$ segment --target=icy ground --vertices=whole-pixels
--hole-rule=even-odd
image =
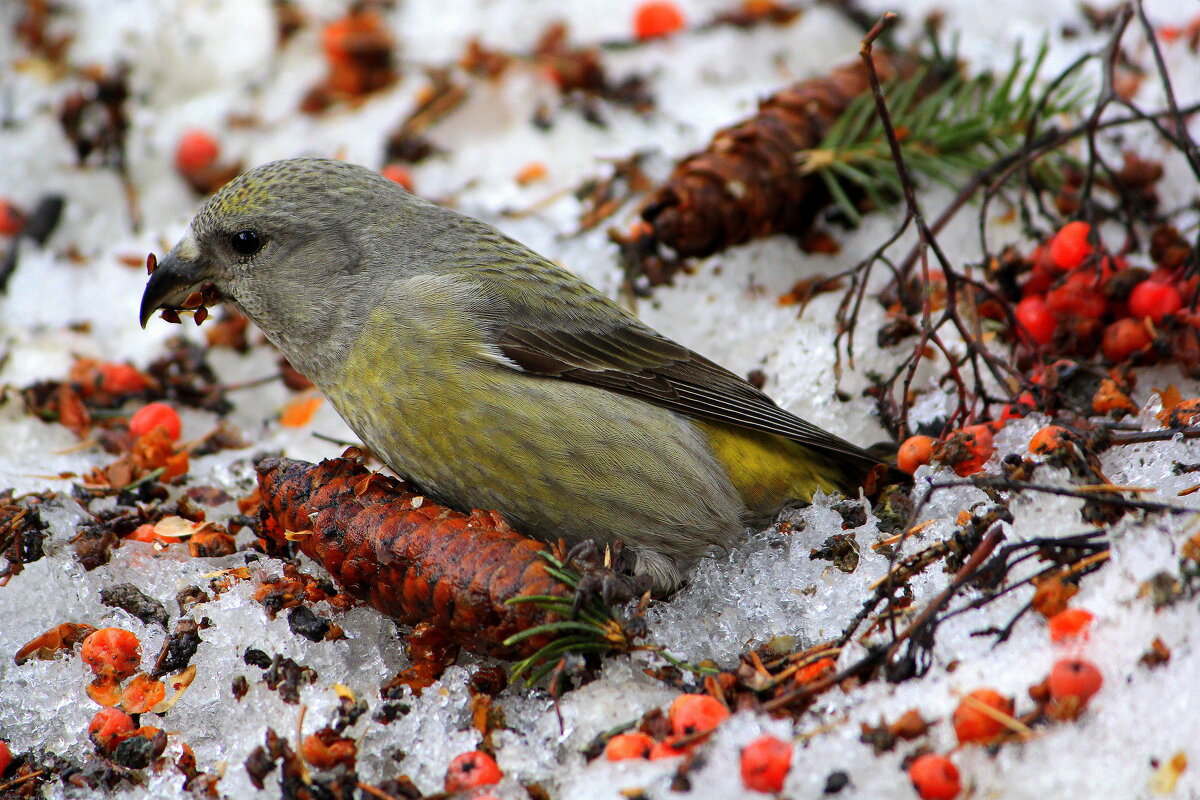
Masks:
[[[4,354],[0,383],[13,388],[64,375],[77,354],[146,365],[180,329],[155,321],[143,332],[135,318],[145,274],[120,260],[166,249],[182,230],[198,200],[170,166],[180,132],[196,126],[218,133],[226,156],[250,164],[296,155],[335,155],[379,168],[386,134],[409,113],[426,81],[421,67],[452,62],[472,35],[507,51],[528,50],[549,20],[565,19],[577,44],[627,38],[633,0],[592,3],[510,0],[399,3],[386,17],[400,44],[403,80],[357,108],[310,118],[295,109],[323,68],[314,23],[277,54],[268,0],[63,0],[57,24],[76,35],[67,59],[73,66],[130,64],[134,93],[128,157],[143,221],[135,234],[118,180],[109,169],[79,169],[54,116],[59,100],[76,83],[27,58],[11,33],[21,2],[0,4],[0,194],[27,207],[48,190],[67,195],[65,219],[45,249],[26,244],[0,310]],[[603,56],[613,76],[646,73],[659,105],[648,117],[605,107],[606,128],[590,124],[574,109],[555,109],[549,130],[530,124],[539,103],[558,103],[550,84],[532,69],[516,67],[497,83],[477,86],[466,104],[428,133],[444,152],[412,169],[417,191],[487,219],[615,295],[621,281],[615,252],[602,229],[576,236],[580,204],[570,192],[585,177],[605,174],[607,160],[648,149],[653,177],[663,178],[674,158],[701,147],[714,129],[751,112],[757,97],[856,57],[859,34],[841,15],[816,5],[790,25],[708,29]],[[948,718],[962,694],[985,684],[1016,698],[1018,713],[1032,707],[1026,693],[1066,650],[1050,644],[1042,618],[1026,614],[1003,644],[973,632],[1004,625],[1029,597],[1015,594],[940,627],[931,671],[923,679],[827,692],[797,723],[742,711],[719,729],[684,788],[671,788],[677,761],[588,763],[581,752],[597,734],[669,703],[677,691],[643,674],[649,656],[611,658],[599,680],[562,697],[557,713],[546,691],[511,688],[501,696],[509,729],[495,734],[503,798],[526,797],[519,784],[540,783],[556,798],[609,798],[640,787],[648,797],[728,798],[743,795],[737,763],[741,746],[765,731],[796,742],[785,797],[817,797],[834,770],[850,775],[842,798],[915,797],[900,762],[920,745],[945,753],[956,745]],[[1128,517],[1113,531],[1110,563],[1085,581],[1073,603],[1097,615],[1084,652],[1104,673],[1105,685],[1083,716],[999,749],[963,748],[953,757],[976,798],[1200,798],[1198,769],[1186,769],[1173,786],[1161,770],[1178,752],[1200,760],[1196,731],[1200,710],[1200,612],[1194,599],[1156,609],[1142,587],[1159,573],[1179,574],[1180,545],[1197,530],[1195,515]],[[38,750],[82,760],[94,706],[83,693],[89,672],[77,657],[14,665],[11,654],[40,632],[67,620],[128,628],[155,654],[166,632],[99,603],[102,587],[132,581],[174,613],[176,592],[220,569],[246,563],[241,554],[214,561],[128,542],[99,570],[83,572],[68,544],[81,517],[59,472],[82,473],[111,459],[97,449],[77,451],[70,431],[29,417],[11,388],[0,410],[0,487],[66,492],[53,509],[46,556],[0,589],[0,735],[17,754]],[[878,438],[860,372],[842,378],[850,402],[836,401],[831,338],[836,295],[820,295],[801,316],[774,300],[799,278],[849,267],[890,233],[895,220],[878,214],[843,239],[837,256],[803,256],[790,240],[766,240],[713,257],[635,309],[651,325],[740,373],[763,368],[768,392],[798,415],[866,445]],[[241,765],[269,726],[294,739],[301,706],[284,703],[242,659],[249,646],[293,658],[320,676],[301,691],[305,732],[327,725],[339,701],[333,685],[341,683],[378,710],[378,685],[406,664],[396,626],[367,606],[330,614],[348,638],[314,644],[293,635],[283,615],[272,621],[251,595],[260,580],[281,568],[265,559],[250,565],[252,576],[201,608],[213,624],[202,633],[195,683],[157,724],[170,733],[169,756],[189,743],[202,770],[224,773],[218,791],[227,798],[279,797],[274,777],[257,793]],[[809,557],[810,548],[842,529],[842,517],[823,499],[801,513],[806,529],[789,537],[760,533],[728,556],[700,565],[686,590],[650,611],[650,638],[684,658],[731,665],[746,647],[788,636],[799,647],[837,636],[887,567],[874,518],[855,530],[862,561],[850,575]],[[349,731],[359,739],[359,777],[372,784],[406,773],[424,793],[439,791],[450,758],[477,745],[465,682],[478,660],[466,657],[387,726],[366,717]],[[1052,71],[1105,40],[1082,23],[1074,0],[946,3],[945,29],[961,32],[960,54],[977,66],[1004,64],[1015,42],[1049,36]],[[194,460],[190,480],[242,496],[252,487],[254,455],[270,451],[313,460],[341,451],[312,432],[346,440],[351,434],[326,405],[305,429],[284,429],[275,421],[287,391],[275,383],[235,393],[232,420],[254,445]],[[1102,469],[1114,483],[1157,488],[1155,499],[1200,509],[1199,495],[1176,496],[1195,476],[1172,474],[1173,462],[1200,463],[1200,444],[1170,442],[1106,452]],[[1078,500],[1039,495],[1019,502],[1007,540],[1084,532]],[[934,723],[928,736],[878,756],[859,739],[861,725],[894,720],[911,707]],[[960,511],[985,498],[975,489],[937,493],[921,519],[934,520],[909,548],[949,534]],[[232,384],[274,371],[274,355],[261,346],[246,356],[213,351],[221,379]],[[170,769],[118,797],[178,797],[181,777]],[[1156,23],[1183,25],[1197,7],[1164,0],[1147,8]],[[1038,419],[1009,424],[996,455],[1023,451]],[[976,233],[967,224],[941,238],[952,257],[973,258]],[[939,592],[950,578],[935,568],[914,582],[916,607]],[[1194,76],[1200,62],[1181,45],[1167,50],[1173,75]],[[1180,380],[1163,370],[1143,376],[1137,400],[1153,412],[1151,388]],[[342,14],[343,2],[307,0],[298,4],[319,23]],[[1138,662],[1156,636],[1171,650],[1170,661],[1152,670]],[[681,2],[690,20],[704,20],[732,2]],[[214,415],[186,412],[184,439],[209,431]],[[548,177],[523,186],[514,179],[523,164],[544,162]],[[1196,187],[1169,173],[1163,192],[1194,200]],[[896,353],[865,351],[859,369],[888,368]],[[229,686],[237,674],[249,678],[250,694],[235,702]],[[48,797],[87,796],[55,782]],[[1195,101],[1193,82],[1180,79],[1181,100]],[[905,6],[915,21],[933,2]],[[254,125],[230,125],[232,115],[255,118]],[[634,213],[627,207],[613,222],[626,226]],[[840,664],[862,656],[850,647]]]

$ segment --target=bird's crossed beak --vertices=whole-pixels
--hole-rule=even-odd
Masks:
[[[147,265],[150,275],[141,300],[139,316],[141,325],[145,328],[150,318],[160,309],[164,309],[164,319],[178,323],[178,311],[194,311],[197,325],[207,316],[207,307],[221,302],[224,298],[212,283],[203,265],[193,258],[188,258],[185,252],[196,249],[185,240],[178,245],[160,262],[156,262],[152,253],[148,258]]]

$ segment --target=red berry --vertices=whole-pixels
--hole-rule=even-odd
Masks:
[[[385,177],[401,186],[410,192],[413,191],[414,186],[411,174],[408,169],[399,164],[392,163],[384,166],[381,170],[381,174]]]
[[[1129,295],[1128,304],[1131,315],[1137,319],[1148,317],[1155,323],[1161,322],[1164,316],[1178,311],[1182,306],[1182,295],[1173,285],[1146,280],[1138,284]]]
[[[94,716],[89,724],[88,731],[90,738],[98,745],[105,750],[113,750],[123,734],[133,731],[136,727],[131,716],[122,710],[110,707],[103,708]]]
[[[8,236],[14,236],[22,232],[26,223],[26,216],[20,209],[7,199],[0,198],[0,234]]]
[[[178,414],[171,406],[161,402],[156,402],[148,404],[137,411],[131,418],[129,424],[129,430],[135,436],[143,436],[157,427],[164,427],[172,440],[177,440],[182,433],[182,424]]]
[[[1089,661],[1075,658],[1059,660],[1053,667],[1048,680],[1048,687],[1052,699],[1061,701],[1070,698],[1078,698],[1079,703],[1083,704],[1101,688],[1103,681],[1102,675],[1097,667]]]
[[[1017,320],[1031,339],[1039,345],[1045,345],[1051,342],[1058,322],[1048,308],[1045,299],[1037,295],[1032,295],[1025,298],[1018,303],[1015,310],[1015,315]]]
[[[648,759],[656,743],[649,735],[638,731],[619,734],[612,737],[607,743],[605,749],[606,758],[610,761],[615,761],[631,759]]]
[[[1013,710],[1012,701],[990,688],[980,688],[969,693],[953,712],[953,724],[958,741],[962,744],[987,742],[994,738],[1005,729],[1005,725],[979,708],[981,704],[1011,717]]]
[[[723,721],[731,715],[728,709],[720,702],[709,695],[693,694],[682,694],[672,704],[668,714],[674,736],[689,736],[698,732],[713,730]]]
[[[98,630],[89,635],[82,643],[81,656],[97,675],[121,679],[133,674],[137,670],[141,656],[140,642],[133,633],[123,629],[112,627]]]
[[[957,475],[964,477],[977,473],[981,470],[994,451],[993,435],[989,426],[985,424],[978,424],[962,428],[955,436],[962,448],[957,459],[951,465]]]
[[[897,467],[908,474],[912,474],[921,466],[929,463],[936,440],[932,437],[924,435],[915,435],[908,438],[901,446],[897,454]]]
[[[743,750],[741,756],[741,772],[743,783],[747,788],[763,793],[779,793],[790,770],[793,753],[791,745],[773,736],[764,735],[749,743]]]
[[[1046,297],[1046,308],[1058,319],[1071,318],[1098,319],[1106,312],[1108,304],[1107,300],[1100,290],[1094,275],[1084,271],[1069,274],[1062,284],[1049,291]]]
[[[650,0],[641,4],[635,12],[634,27],[636,37],[641,40],[663,37],[675,33],[683,28],[685,24],[685,19],[681,11],[674,3],[667,0]]]
[[[444,787],[447,792],[458,792],[478,787],[492,785],[500,781],[503,774],[492,757],[481,751],[472,751],[456,756],[451,762],[446,773]]]
[[[912,761],[908,769],[909,778],[918,794],[924,800],[951,800],[957,796],[962,789],[958,771],[954,764],[946,757],[934,754],[924,754]]]
[[[1106,327],[1102,338],[1101,349],[1104,356],[1110,362],[1119,363],[1142,351],[1152,342],[1152,338],[1142,319],[1124,318],[1120,319]]]
[[[1083,608],[1069,608],[1050,617],[1047,621],[1049,628],[1050,637],[1053,642],[1062,642],[1070,638],[1087,638],[1090,625],[1095,616]]]
[[[193,129],[185,132],[180,140],[175,153],[175,165],[178,171],[185,176],[191,176],[204,171],[213,165],[221,154],[217,141],[209,134],[201,130]]]
[[[1076,221],[1065,224],[1050,241],[1049,250],[1050,259],[1061,269],[1067,271],[1075,269],[1083,264],[1092,251],[1092,246],[1088,239],[1091,229],[1090,224],[1080,221]]]
[[[9,746],[5,740],[0,739],[0,775],[1,777],[12,761],[12,755]]]

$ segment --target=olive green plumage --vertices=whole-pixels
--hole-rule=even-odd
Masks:
[[[357,435],[395,470],[450,506],[501,510],[520,530],[547,540],[622,539],[637,555],[637,570],[652,576],[659,591],[671,589],[694,559],[742,534],[744,523],[766,519],[786,499],[808,500],[817,489],[852,491],[877,458],[783,410],[743,379],[650,329],[586,283],[481,222],[423,201],[368,169],[332,160],[296,159],[266,164],[235,179],[204,204],[183,238],[152,274],[141,303],[142,324],[159,308],[177,308],[205,282],[242,309],[305,375],[324,392]]]

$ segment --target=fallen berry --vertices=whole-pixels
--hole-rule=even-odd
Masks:
[[[1062,701],[1074,698],[1083,706],[1102,686],[1103,678],[1098,668],[1090,662],[1083,659],[1069,658],[1060,660],[1053,666],[1048,679],[1048,689],[1053,700]]]
[[[934,445],[937,441],[932,437],[925,435],[915,435],[908,438],[900,447],[897,454],[897,468],[909,474],[914,474],[918,468],[930,462]]]
[[[1131,315],[1137,319],[1149,318],[1157,324],[1167,315],[1175,313],[1182,307],[1182,295],[1173,285],[1147,280],[1136,285],[1128,297],[1128,304]]]
[[[797,670],[795,677],[796,682],[801,683],[811,683],[823,678],[834,673],[836,669],[836,660],[830,657],[824,657]]]
[[[399,164],[392,163],[384,166],[381,170],[381,174],[386,178],[398,184],[411,193],[414,189],[414,185],[411,173],[408,169]]]
[[[124,538],[128,540],[149,543],[153,543],[167,545],[181,543],[181,538],[162,535],[157,530],[155,525],[149,524],[144,524],[139,526],[131,533]]]
[[[120,628],[110,627],[95,631],[84,640],[81,649],[81,657],[98,676],[121,679],[133,674],[140,663],[141,655],[140,642],[132,632]]]
[[[106,751],[111,751],[125,737],[121,736],[133,731],[136,727],[131,716],[125,712],[116,708],[103,708],[95,714],[88,726],[88,733],[93,742]]]
[[[956,708],[953,714],[953,724],[958,741],[962,744],[988,742],[1006,729],[1003,723],[981,710],[980,704],[1010,717],[1013,711],[1013,702],[989,687],[971,691]]]
[[[5,772],[12,761],[12,755],[9,746],[5,740],[0,739],[0,777]]]
[[[219,144],[209,133],[196,129],[192,129],[184,132],[175,151],[175,167],[183,176],[193,176],[211,167],[217,160],[220,154]]]
[[[26,216],[10,201],[6,199],[0,199],[0,235],[14,236],[22,232],[26,223]]]
[[[145,375],[131,365],[118,363],[102,363],[97,365],[97,369],[100,375],[100,388],[111,394],[126,394],[139,392],[149,387],[149,382]]]
[[[1070,446],[1071,440],[1068,430],[1060,426],[1050,425],[1039,429],[1031,438],[1028,448],[1031,453],[1037,455],[1046,455],[1058,452]]]
[[[979,472],[994,452],[993,435],[989,426],[984,423],[965,427],[951,437],[954,454],[949,463],[957,475],[965,477]]]
[[[668,36],[682,29],[685,24],[685,18],[676,4],[667,0],[652,0],[643,3],[636,9],[634,23],[635,36],[640,40],[644,40]]]
[[[445,777],[444,787],[447,792],[458,792],[478,787],[492,785],[500,781],[503,774],[493,758],[486,753],[477,750],[460,754],[451,761]]]
[[[648,756],[649,760],[658,760],[668,758],[683,757],[693,750],[694,744],[678,744],[679,737],[669,737],[661,741],[655,743]]]
[[[170,440],[176,440],[180,437],[182,430],[182,424],[178,414],[172,407],[165,403],[159,402],[154,402],[146,405],[134,413],[129,422],[129,430],[135,436],[139,437],[149,433],[157,427],[164,427]]]
[[[741,775],[744,786],[755,791],[767,793],[777,793],[782,791],[785,780],[790,770],[793,754],[791,745],[771,735],[764,735],[749,743],[743,750],[741,756]]]
[[[669,715],[673,734],[680,737],[713,730],[723,721],[730,716],[729,710],[720,702],[709,695],[695,694],[684,694],[675,699],[670,708]]]
[[[961,792],[961,784],[958,770],[949,758],[934,754],[924,754],[912,761],[908,769],[909,778],[918,794],[924,800],[951,800]]]
[[[1061,269],[1067,271],[1075,269],[1083,263],[1092,251],[1092,246],[1088,239],[1091,229],[1090,224],[1082,221],[1075,221],[1066,224],[1059,230],[1051,240],[1048,249],[1051,260]]]
[[[340,764],[350,769],[354,767],[357,754],[357,746],[354,740],[336,735],[331,728],[308,735],[303,741],[301,752],[305,762],[319,769],[331,769]]]
[[[615,735],[605,745],[605,754],[608,761],[615,761],[634,759],[647,759],[656,743],[651,737],[644,733],[637,731]]]
[[[1032,295],[1025,298],[1018,303],[1015,310],[1015,317],[1031,340],[1040,345],[1047,345],[1052,341],[1057,325],[1057,320],[1047,306],[1045,299],[1037,295]]]
[[[1050,617],[1047,621],[1051,640],[1056,643],[1065,641],[1070,638],[1087,638],[1090,625],[1095,616],[1083,608],[1069,608]]]

